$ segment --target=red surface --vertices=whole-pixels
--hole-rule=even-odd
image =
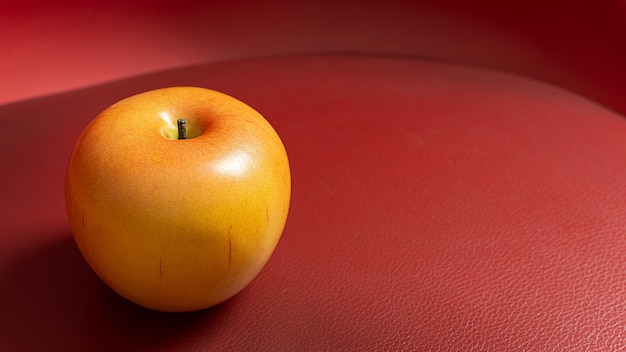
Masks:
[[[0,9],[0,139],[3,170],[0,174],[0,351],[342,350],[493,351],[622,351],[626,345],[626,162],[626,121],[600,103],[624,114],[626,41],[623,2],[606,0],[594,2],[398,1],[363,1],[298,3],[277,1],[211,3],[200,9],[193,3],[113,1],[95,7],[76,2],[3,2]],[[284,140],[292,164],[293,188],[292,208],[283,237],[267,267],[243,293],[211,310],[190,314],[161,314],[138,308],[115,295],[90,271],[72,241],[64,209],[63,188],[65,165],[78,134],[96,114],[117,100],[147,89],[181,84],[205,86],[228,93],[255,107],[271,122]],[[417,57],[506,69],[560,84],[587,97],[519,76]],[[295,52],[360,53],[353,55],[270,56]],[[141,76],[137,74],[183,66],[187,67]]]
[[[280,58],[208,65],[148,76],[2,107],[2,150],[7,151],[2,183],[3,244],[0,250],[0,347],[4,350],[309,350],[562,350],[611,351],[623,347],[626,297],[626,186],[626,124],[621,117],[579,96],[516,76],[429,62],[378,57],[320,56]],[[62,188],[65,163],[79,131],[100,109],[122,97],[162,85],[201,85],[224,91],[249,103],[267,117],[282,136],[291,158],[293,175],[293,202],[285,233],[271,261],[254,283],[233,299],[208,311],[179,315],[158,314],[138,308],[116,296],[89,271],[70,238],[64,214]],[[22,116],[21,124],[10,127],[14,116]]]

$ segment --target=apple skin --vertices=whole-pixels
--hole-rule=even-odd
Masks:
[[[209,89],[194,87],[172,87],[145,92],[122,100],[100,113],[81,134],[68,164],[65,188],[67,212],[73,236],[84,258],[99,277],[115,291],[129,300],[150,309],[169,312],[195,311],[210,307],[226,300],[238,293],[256,277],[271,256],[283,232],[290,204],[291,180],[288,158],[283,143],[271,125],[256,111],[237,99]],[[187,119],[188,139],[177,140],[176,118]]]

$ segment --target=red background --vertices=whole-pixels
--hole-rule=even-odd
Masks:
[[[622,111],[626,108],[620,89],[626,80],[626,20],[626,4],[619,0],[585,1],[497,1],[493,0],[393,1],[354,0],[350,1],[239,1],[225,2],[114,0],[98,4],[72,0],[49,2],[32,0],[20,1],[7,0],[0,4],[0,41],[3,51],[0,61],[0,103],[8,102],[108,81],[133,75],[193,64],[249,57],[304,52],[356,52],[398,54],[497,67],[538,77],[584,93]]]
[[[79,2],[3,2],[0,9],[0,145],[3,169],[0,178],[0,349],[10,351],[231,350],[618,351],[626,347],[626,186],[626,134],[625,4],[620,1],[447,1],[195,2],[112,1],[98,6]],[[140,91],[171,85],[198,85],[220,90],[255,106],[275,127],[289,151],[293,177],[293,199],[287,226],[275,254],[258,278],[236,297],[210,310],[189,314],[162,314],[141,309],[116,296],[90,271],[72,241],[65,214],[63,184],[66,161],[81,130],[100,111],[117,100]]]

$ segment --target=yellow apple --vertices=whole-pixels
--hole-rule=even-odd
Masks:
[[[200,310],[222,302],[238,293],[256,277],[271,256],[282,234],[289,209],[291,187],[290,168],[283,143],[273,128],[257,111],[233,97],[208,89],[193,87],[173,87],[154,90],[123,99],[100,113],[81,134],[68,164],[65,189],[68,218],[74,238],[85,259],[98,276],[115,291],[132,302],[154,310],[174,312]]]

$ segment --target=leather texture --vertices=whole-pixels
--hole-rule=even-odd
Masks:
[[[622,351],[626,343],[626,162],[626,124],[623,117],[582,96],[534,80],[487,69],[396,57],[351,55],[298,55],[202,65],[132,78],[57,95],[0,106],[0,147],[3,151],[3,171],[0,175],[2,228],[0,239],[0,349],[8,351],[249,351]],[[219,90],[245,101],[264,115],[282,137],[290,158],[293,177],[292,207],[284,234],[273,257],[257,279],[236,297],[210,310],[189,314],[162,314],[142,309],[113,294],[88,268],[71,239],[64,210],[63,185],[65,165],[78,134],[98,112],[119,99],[144,90],[171,85],[197,85]]]
[[[351,1],[221,1],[111,0],[106,2],[11,0],[0,3],[0,220],[0,351],[626,351],[626,163],[625,87],[626,77],[626,4],[622,1],[373,0]],[[171,85],[197,85],[224,91],[257,108],[274,126],[285,142],[293,172],[293,202],[285,231],[273,257],[257,279],[236,297],[210,310],[188,314],[162,314],[139,308],[116,295],[91,272],[74,244],[67,223],[63,194],[65,167],[78,134],[95,115],[114,102],[137,92]],[[565,90],[527,77],[562,85]]]

